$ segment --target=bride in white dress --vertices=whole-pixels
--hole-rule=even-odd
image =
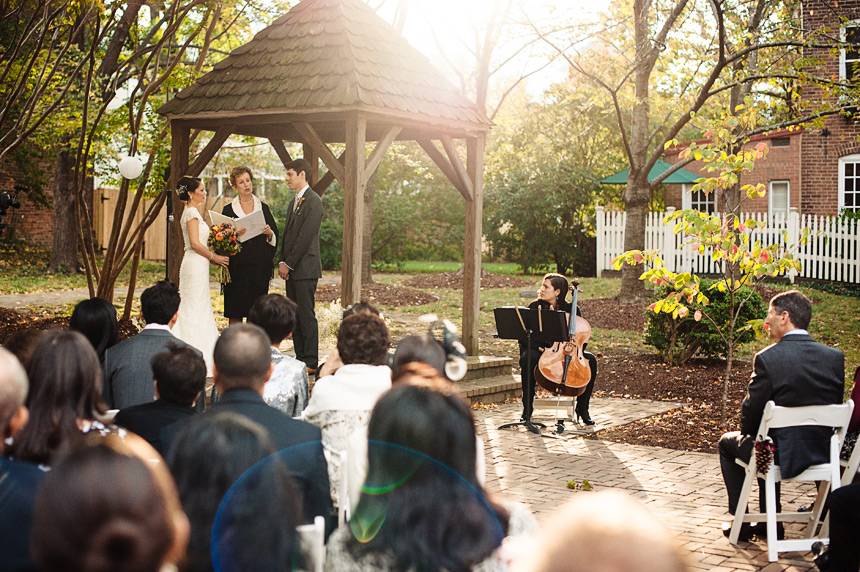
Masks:
[[[228,267],[229,257],[216,254],[206,247],[210,229],[196,208],[205,201],[207,194],[204,184],[199,178],[184,177],[179,180],[179,198],[186,203],[180,221],[184,243],[184,254],[180,268],[179,289],[181,299],[176,322],[172,329],[173,335],[201,351],[207,366],[207,376],[211,377],[214,347],[219,335],[214,317],[209,286],[209,263]]]

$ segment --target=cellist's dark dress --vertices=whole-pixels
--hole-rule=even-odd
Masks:
[[[268,244],[266,235],[261,234],[242,243],[242,248],[240,252],[230,257],[229,269],[231,282],[224,284],[224,316],[228,318],[246,318],[253,303],[261,296],[267,294],[270,280],[273,274],[273,258],[277,247]],[[266,224],[270,227],[275,237],[279,237],[277,225],[267,204],[260,202]],[[227,204],[222,211],[223,215],[236,218],[232,204]]]
[[[546,348],[539,343],[533,343],[531,349],[527,350],[526,343],[519,343],[520,356],[519,363],[522,371],[521,384],[523,395],[523,418],[529,418],[533,412],[533,402],[528,399],[527,384],[531,382],[532,386],[536,390],[534,378],[534,370],[542,354],[541,350]],[[588,409],[595,382],[597,370],[597,361],[595,355],[584,351],[583,356],[588,360],[591,370],[591,378],[583,394],[577,397],[575,410],[585,419],[589,419]],[[529,309],[551,310],[548,302],[541,300],[535,300],[528,305]],[[571,312],[572,303],[564,301],[559,303],[558,311]],[[581,309],[577,306],[577,316],[582,316]],[[531,368],[527,367],[530,358]]]

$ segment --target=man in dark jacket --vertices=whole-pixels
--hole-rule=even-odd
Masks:
[[[724,434],[719,441],[720,464],[728,495],[730,513],[747,508],[737,506],[745,475],[744,470],[734,459],[749,460],[766,403],[772,400],[779,406],[793,407],[842,403],[844,384],[844,356],[842,352],[814,341],[806,329],[810,323],[812,309],[810,300],[798,291],[792,290],[773,296],[765,323],[770,338],[777,342],[756,354],[747,396],[742,405],[741,416],[741,431]],[[776,428],[769,433],[776,446],[775,462],[779,464],[783,478],[796,476],[811,465],[828,461],[831,429],[822,427]],[[745,522],[739,539],[748,540],[754,533],[763,536],[765,532]],[[760,486],[760,512],[765,510],[764,487]],[[777,483],[776,509],[779,513],[779,487]]]

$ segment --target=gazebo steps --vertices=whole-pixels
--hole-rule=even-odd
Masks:
[[[467,361],[468,369],[465,377],[456,383],[457,388],[472,403],[500,403],[509,398],[517,398],[521,396],[521,385],[518,377],[512,376],[513,359],[505,357],[481,356],[468,356]]]

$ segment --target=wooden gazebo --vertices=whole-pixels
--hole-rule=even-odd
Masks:
[[[341,301],[346,306],[360,299],[363,204],[363,190],[393,140],[416,140],[464,198],[466,207],[462,338],[469,354],[478,354],[478,318],[480,289],[483,183],[483,157],[486,133],[491,124],[482,110],[466,98],[391,26],[360,0],[304,0],[159,109],[170,121],[172,138],[169,188],[174,188],[182,175],[198,176],[231,134],[267,138],[284,163],[292,160],[283,142],[299,142],[314,169],[310,185],[321,196],[335,178],[344,190],[344,209]],[[192,162],[188,161],[191,130],[213,131],[211,140]],[[170,229],[173,244],[182,244],[178,221]],[[337,157],[328,144],[345,143],[345,151]],[[455,141],[465,140],[466,160],[464,164]],[[170,268],[171,279],[178,280],[178,261]],[[367,157],[364,144],[376,141],[375,149]],[[319,160],[329,171],[319,178]]]

